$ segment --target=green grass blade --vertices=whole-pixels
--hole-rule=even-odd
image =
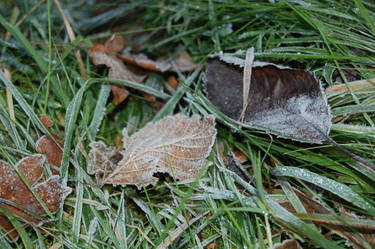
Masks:
[[[14,37],[14,38],[18,40],[26,50],[32,57],[38,65],[42,72],[46,74],[48,71],[48,65],[39,54],[33,47],[29,42],[26,37],[22,34],[20,30],[6,21],[2,15],[0,15],[0,24],[4,26],[10,34],[11,33]]]
[[[312,172],[305,169],[294,167],[280,166],[273,169],[272,174],[276,176],[286,176],[293,177],[309,182],[322,188],[340,197],[356,206],[368,211],[373,214],[375,214],[375,209],[373,205],[368,202],[358,194],[349,187],[343,184],[323,176]]]

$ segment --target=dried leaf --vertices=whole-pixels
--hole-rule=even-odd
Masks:
[[[145,76],[140,76],[135,74],[126,67],[121,60],[116,57],[116,53],[120,50],[121,43],[117,37],[116,39],[107,41],[106,44],[107,46],[100,45],[96,45],[89,50],[89,54],[93,57],[93,61],[94,65],[98,65],[103,64],[109,67],[109,73],[108,77],[111,78],[125,80],[133,81],[138,83],[142,82]],[[123,86],[116,85],[110,84],[111,89],[114,96],[114,104],[117,105],[125,100],[129,94],[128,90]]]
[[[272,249],[299,249],[301,248],[297,241],[295,240],[297,239],[286,239],[288,240],[284,240],[282,243],[278,243],[273,246]]]
[[[124,49],[118,57],[126,63],[127,63],[141,67],[148,70],[160,72],[173,71],[177,71],[174,67],[168,60],[168,58],[162,58],[155,61],[150,59],[144,54],[139,54],[135,55],[130,53],[128,49]],[[197,65],[193,63],[186,51],[182,51],[177,57],[174,62],[179,72],[188,72],[193,70],[197,68]]]
[[[47,215],[47,213],[30,190],[17,173],[15,169],[6,162],[0,160],[0,198],[8,202],[1,204],[14,215],[22,219],[24,222],[33,224],[40,227],[45,221],[40,217]],[[61,207],[66,196],[71,192],[70,188],[59,185],[59,176],[55,175],[49,178],[45,182],[38,183],[43,174],[43,165],[45,158],[43,155],[37,154],[32,156],[24,158],[17,163],[16,167],[20,173],[25,177],[28,182],[33,188],[38,195],[45,203],[49,210],[54,213]]]
[[[0,226],[10,240],[11,241],[18,239],[19,235],[17,231],[13,226],[11,222],[8,220],[6,216],[0,215]]]
[[[43,114],[42,114],[39,119],[40,119],[41,122],[46,129],[50,128],[53,124],[53,122],[47,115]]]
[[[316,80],[312,74],[302,70],[294,69],[281,68],[275,65],[254,63],[251,79],[251,86],[248,98],[248,105],[244,117],[244,124],[270,132],[282,137],[291,137],[297,140],[315,142],[320,142],[325,140],[329,133],[331,126],[331,116],[326,97],[323,92],[320,83]],[[236,58],[227,57],[211,59],[206,66],[205,81],[205,88],[208,98],[219,110],[232,119],[239,120],[243,105],[243,101],[241,97],[243,94],[243,69],[244,61]]]
[[[170,75],[172,76],[169,76],[167,82],[170,87],[174,90],[177,90],[178,86],[178,82],[175,76],[174,75]],[[166,91],[170,93],[168,90]]]
[[[59,168],[61,165],[63,152],[61,148],[51,139],[45,135],[41,136],[36,143],[36,151],[41,154],[43,154],[46,156],[48,163],[53,165]],[[47,129],[53,125],[53,121],[49,119],[49,117],[45,115],[40,115],[40,119],[42,123]],[[52,132],[50,132],[51,135],[56,141],[61,142],[63,139],[57,135]],[[51,169],[53,174],[59,174],[59,171],[55,169]]]
[[[51,139],[49,138],[45,135],[43,135],[36,143],[36,151],[41,154],[43,154],[46,156],[48,163],[53,165],[59,168],[61,165],[63,152],[61,148]],[[51,134],[54,138],[57,141],[63,141],[61,140],[63,139],[56,135],[51,133]],[[51,169],[53,174],[59,174],[59,171],[55,170],[56,169]]]
[[[215,121],[213,116],[207,116],[201,121],[199,115],[194,115],[190,118],[179,114],[173,116],[169,116],[157,122],[148,124],[138,132],[129,137],[126,129],[123,130],[123,147],[119,152],[112,148],[108,148],[101,142],[94,142],[90,144],[91,148],[89,155],[91,162],[88,166],[88,173],[92,174],[105,173],[103,184],[123,185],[136,185],[139,189],[144,185],[155,184],[159,179],[153,176],[157,172],[170,174],[180,180],[193,179],[198,175],[206,158],[210,152],[216,136],[216,130],[214,126]]]
[[[111,53],[115,55],[117,53],[121,51],[124,47],[124,39],[122,35],[117,34],[113,34],[105,43],[104,45],[107,49],[108,53]]]

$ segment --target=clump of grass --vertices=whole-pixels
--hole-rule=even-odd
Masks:
[[[74,43],[70,43],[60,14],[52,1],[47,1],[28,14],[37,1],[6,3],[0,6],[1,52],[1,66],[10,69],[12,77],[10,81],[0,72],[0,126],[1,158],[16,161],[21,157],[35,153],[35,139],[47,132],[38,119],[39,114],[46,114],[56,123],[51,130],[64,138],[64,154],[61,171],[61,182],[73,188],[73,192],[66,201],[57,221],[40,228],[25,228],[18,223],[17,229],[22,239],[10,244],[3,235],[0,239],[1,248],[47,248],[51,247],[86,248],[153,248],[165,241],[169,234],[196,217],[201,217],[185,229],[170,248],[202,248],[209,245],[218,248],[268,248],[289,236],[297,238],[304,248],[347,248],[346,241],[337,235],[326,238],[327,229],[318,230],[311,222],[323,219],[306,212],[293,188],[310,194],[332,213],[324,219],[332,223],[342,221],[339,212],[341,208],[363,217],[358,223],[373,227],[375,172],[328,144],[312,145],[291,142],[255,130],[241,129],[216,111],[204,97],[202,90],[202,73],[199,69],[187,75],[179,74],[180,88],[171,96],[159,91],[167,105],[156,115],[146,101],[135,90],[124,104],[117,107],[112,104],[105,72],[100,72],[91,63],[85,48],[80,48],[83,41],[109,37],[109,28],[117,28],[126,22],[126,28],[118,31],[127,39],[127,45],[137,45],[139,52],[144,52],[153,57],[170,54],[179,49],[187,50],[197,63],[202,63],[213,53],[223,53],[244,58],[247,47],[255,46],[255,59],[310,70],[327,85],[355,80],[375,78],[374,65],[375,30],[374,25],[375,6],[370,0],[358,1],[250,1],[246,2],[196,1],[137,1],[129,3],[96,4],[92,1],[61,2],[62,6],[78,38]],[[217,117],[218,138],[216,147],[207,161],[205,170],[191,185],[179,184],[167,178],[155,186],[138,191],[134,188],[91,187],[95,180],[86,174],[88,143],[99,138],[112,145],[124,125],[134,131],[152,121],[174,112],[182,112],[188,115],[214,113]],[[330,136],[342,146],[354,153],[373,162],[374,124],[374,86],[358,91],[351,90],[335,95],[328,95],[335,119]],[[248,183],[226,168],[221,155],[233,150],[243,152],[249,160],[243,166],[252,177]],[[73,49],[80,49],[84,55],[88,81],[82,79]],[[13,94],[15,121],[9,116],[6,88]],[[27,13],[25,21],[17,28],[11,17],[12,9],[19,9],[18,20]],[[298,211],[297,215],[279,205],[288,201]],[[130,88],[139,86],[123,81],[118,81]],[[11,33],[8,40],[4,35],[5,31]],[[359,234],[365,245],[367,239]],[[52,45],[34,45],[29,42]]]

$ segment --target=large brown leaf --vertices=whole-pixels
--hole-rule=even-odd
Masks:
[[[251,84],[247,100],[248,104],[244,113],[243,122],[246,125],[273,133],[279,136],[291,138],[298,140],[314,142],[320,142],[325,140],[329,133],[331,126],[331,116],[326,97],[323,92],[320,84],[312,74],[303,70],[283,68],[269,64],[255,64],[252,70],[251,80]],[[243,72],[244,60],[227,58],[216,58],[212,59],[207,63],[205,77],[205,90],[209,99],[219,110],[232,119],[239,121],[243,106]]]
[[[88,172],[92,174],[97,173],[104,173],[103,183],[117,185],[135,185],[140,188],[144,185],[155,184],[159,179],[153,176],[156,172],[167,173],[174,176],[179,180],[194,179],[198,174],[201,169],[206,157],[209,155],[216,136],[215,122],[213,116],[207,116],[201,121],[199,115],[194,115],[190,118],[179,114],[173,116],[169,116],[157,122],[148,124],[141,130],[129,137],[126,129],[123,130],[123,148],[118,152],[114,149],[108,148],[101,142],[95,142],[91,143],[91,150],[89,154],[91,161],[88,167]]]
[[[24,222],[33,224],[38,226],[44,223],[46,221],[41,217],[47,215],[45,210],[21,178],[13,167],[6,162],[0,160],[0,198],[6,201],[1,204],[4,207],[14,215],[21,218]],[[40,183],[39,182],[43,175],[43,165],[45,158],[43,155],[37,154],[32,156],[24,158],[17,163],[16,167],[21,175],[22,174],[38,195],[44,202],[49,210],[54,213],[61,207],[65,198],[72,190],[59,184],[59,176],[55,175]],[[2,216],[1,221],[4,228],[10,228],[12,227]],[[14,232],[10,235],[14,238],[16,237]]]

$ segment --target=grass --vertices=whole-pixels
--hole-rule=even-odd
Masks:
[[[117,29],[125,37],[127,46],[135,45],[143,52],[155,58],[184,49],[199,63],[203,64],[210,55],[221,52],[244,58],[247,47],[255,46],[255,59],[313,71],[326,87],[341,81],[346,84],[354,80],[375,78],[375,4],[369,0],[246,1],[131,1],[127,5],[121,2],[108,4],[89,1],[61,1],[62,7],[77,36],[75,42],[70,42],[61,16],[53,1],[47,0],[29,14],[38,1],[8,1],[0,4],[0,24],[1,66],[9,69],[12,77],[10,81],[0,72],[0,126],[1,160],[16,162],[21,158],[35,153],[35,139],[48,132],[37,118],[42,114],[48,115],[55,123],[51,130],[64,138],[64,150],[61,172],[61,183],[73,188],[56,220],[39,228],[25,227],[6,210],[1,209],[13,222],[21,238],[12,244],[1,235],[0,248],[154,248],[166,241],[167,237],[197,217],[168,248],[268,248],[290,237],[297,238],[303,248],[347,248],[346,239],[333,233],[332,223],[346,224],[364,246],[358,248],[374,248],[366,242],[371,240],[359,231],[365,226],[375,229],[375,171],[365,167],[330,144],[311,145],[278,138],[260,131],[241,128],[216,110],[206,99],[202,90],[202,67],[188,74],[178,74],[180,88],[171,95],[159,89],[121,80],[115,82],[131,89],[131,96],[120,107],[112,104],[106,71],[100,70],[93,65],[82,42],[109,38],[111,29]],[[92,187],[96,179],[87,174],[89,143],[94,140],[101,140],[112,146],[124,126],[133,133],[148,122],[179,112],[189,115],[214,113],[217,118],[218,137],[214,148],[198,178],[189,184],[183,184],[165,176],[156,186],[137,191],[134,187]],[[374,162],[374,86],[370,85],[365,89],[351,90],[327,96],[334,116],[330,137],[345,148],[369,161]],[[249,160],[241,166],[252,177],[248,182],[226,168],[221,156],[228,151],[242,151]],[[315,214],[305,207],[296,189],[318,201],[329,213]],[[139,92],[143,90],[159,97],[166,105],[156,114]],[[83,55],[88,80],[84,82],[74,52],[78,48]],[[6,93],[7,87],[13,95],[15,120],[11,119]],[[18,21],[26,13],[26,20],[17,27],[11,15],[16,12]],[[327,225],[320,230],[312,222]],[[284,208],[288,202],[297,212]],[[45,43],[50,45],[36,45],[29,42]],[[11,34],[9,40],[4,36],[7,31]]]

